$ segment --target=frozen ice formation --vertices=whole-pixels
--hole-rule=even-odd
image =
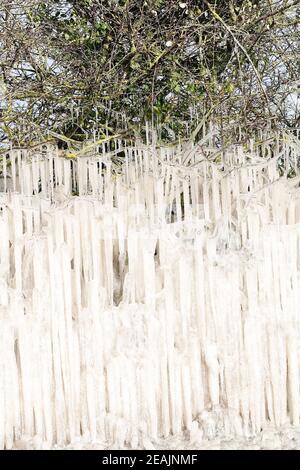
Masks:
[[[300,318],[300,217],[299,176],[291,179],[278,175],[277,160],[288,155],[288,150],[278,148],[271,159],[268,145],[248,151],[238,146],[224,152],[218,160],[212,160],[196,148],[188,159],[179,145],[174,149],[147,146],[125,147],[123,169],[115,169],[109,151],[72,160],[63,158],[50,146],[44,154],[14,149],[1,159],[0,227],[0,448],[28,447],[31,441],[35,448],[70,445],[79,442],[110,442],[113,446],[150,447],[155,440],[187,433],[196,447],[203,437],[215,439],[219,436],[254,436],[270,426],[277,429],[288,424],[299,426]]]

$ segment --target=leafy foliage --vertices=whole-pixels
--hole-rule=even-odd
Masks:
[[[78,0],[74,1],[56,0],[41,1],[21,0],[18,4],[3,0],[0,20],[1,46],[0,65],[2,77],[2,138],[21,142],[49,129],[80,141],[95,132],[111,134],[125,128],[130,134],[147,120],[170,127],[178,135],[183,134],[193,115],[197,119],[208,115],[223,128],[237,122],[245,128],[259,127],[270,119],[274,126],[296,126],[298,117],[298,104],[295,99],[299,74],[299,1],[273,0],[231,0],[210,2],[206,0],[171,1],[167,0]]]

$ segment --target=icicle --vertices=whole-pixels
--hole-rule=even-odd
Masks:
[[[3,191],[6,192],[7,190],[7,158],[6,154],[2,156],[3,168],[3,176],[4,182]]]
[[[299,301],[300,209],[297,182],[279,177],[275,158],[265,163],[253,144],[249,155],[240,146],[227,152],[222,163],[203,161],[199,151],[191,158],[192,167],[177,165],[185,151],[184,142],[173,148],[155,149],[155,131],[147,123],[146,132],[149,145],[115,143],[116,148],[124,148],[125,162],[115,173],[108,146],[103,145],[103,154],[70,160],[62,158],[54,148],[40,157],[28,151],[10,150],[8,159],[3,160],[4,192],[0,194],[0,309],[1,320],[0,363],[2,373],[0,379],[0,447],[40,448],[103,440],[114,446],[152,446],[156,440],[187,431],[191,442],[203,434],[212,438],[222,432],[225,436],[257,434],[270,425],[277,429],[288,423],[299,426]],[[7,180],[10,171],[14,192],[10,194]],[[214,128],[209,128],[208,137],[212,146]],[[270,147],[266,144],[262,151],[269,155]],[[78,189],[80,198],[71,194]]]
[[[10,158],[12,175],[13,187],[13,191],[16,191],[17,189],[16,172],[16,156],[14,151],[12,150],[10,154]]]

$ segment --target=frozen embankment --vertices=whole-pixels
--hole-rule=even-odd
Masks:
[[[83,445],[89,447],[98,442],[115,447],[158,448],[175,445],[196,448],[235,437],[236,443],[247,442],[257,445],[261,431],[282,437],[287,426],[297,439],[300,413],[300,307],[300,215],[299,178],[279,177],[276,157],[270,158],[236,147],[212,162],[195,149],[186,169],[180,148],[172,151],[144,148],[124,148],[125,162],[119,175],[114,170],[109,155],[88,156],[75,160],[62,159],[50,148],[44,156],[15,149],[1,161],[3,191],[0,195],[0,448],[17,448]]]

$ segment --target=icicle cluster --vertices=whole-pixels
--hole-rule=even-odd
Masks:
[[[124,147],[124,165],[116,171],[109,152],[72,160],[63,158],[53,148],[40,155],[15,149],[3,158],[0,200],[0,449],[34,438],[39,446],[65,445],[81,437],[90,441],[102,440],[116,446],[151,446],[151,441],[187,430],[195,441],[202,435],[211,438],[217,435],[253,435],[270,423],[277,427],[289,423],[299,426],[300,406],[300,310],[300,215],[299,178],[287,179],[278,175],[277,164],[279,153],[269,159],[236,146],[213,160],[199,148],[158,149],[150,146]]]

